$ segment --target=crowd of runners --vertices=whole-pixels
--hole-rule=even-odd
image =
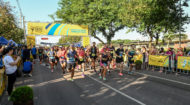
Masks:
[[[149,54],[152,55],[165,55],[169,56],[170,63],[173,58],[174,53],[171,48],[168,48],[168,51],[164,52],[163,48],[158,49],[154,46],[150,49],[149,50],[144,46],[141,47],[143,48],[138,48],[137,49],[135,45],[128,46],[128,47],[124,49],[124,47],[121,43],[117,49],[111,44],[110,45],[106,44],[105,43],[101,49],[97,47],[95,42],[93,42],[93,45],[89,47],[77,47],[73,45],[67,46],[69,47],[59,46],[54,46],[49,48],[43,47],[39,47],[38,50],[34,47],[30,49],[30,50],[34,60],[35,58],[36,60],[37,54],[40,62],[40,64],[45,63],[46,66],[50,66],[51,71],[52,73],[56,69],[58,64],[60,64],[64,75],[67,71],[71,73],[71,81],[73,81],[74,73],[76,68],[82,72],[82,76],[85,77],[85,71],[89,68],[99,75],[100,80],[101,79],[106,80],[106,76],[107,72],[109,73],[117,68],[119,76],[123,76],[123,73],[124,65],[128,66],[129,70],[128,69],[127,74],[133,74],[133,70],[135,58],[133,57],[136,55],[142,55],[142,61],[143,69],[147,69],[148,65],[148,58]],[[175,59],[178,56],[182,56],[185,54],[184,53],[180,47],[177,52],[175,54]],[[169,69],[171,72],[175,72],[171,69],[171,62],[169,65]],[[32,63],[35,63],[35,59],[34,62]]]
[[[93,42],[93,46],[84,48],[83,46],[81,47],[76,47],[73,45],[67,46],[69,47],[59,46],[54,46],[50,48],[43,47],[39,47],[38,49],[34,46],[30,49],[33,59],[33,63],[37,62],[36,61],[37,55],[41,65],[43,62],[48,67],[49,65],[52,73],[56,68],[57,70],[57,65],[60,64],[64,75],[67,71],[71,73],[71,81],[73,81],[74,73],[76,68],[82,72],[82,76],[85,77],[85,71],[89,68],[99,75],[100,80],[101,79],[106,80],[106,76],[107,72],[109,73],[117,67],[119,70],[118,75],[123,76],[124,59],[124,55],[128,54],[128,63],[131,68],[130,69],[128,73],[131,74],[132,68],[134,61],[133,57],[136,53],[135,48],[135,46],[131,46],[131,50],[124,50],[123,46],[121,43],[118,49],[114,49],[116,48],[111,44],[110,45],[106,44],[103,45],[103,48],[98,49],[100,48],[97,47],[95,42]]]

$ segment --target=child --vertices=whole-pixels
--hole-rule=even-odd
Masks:
[[[28,59],[27,58],[26,62],[24,62],[23,70],[24,76],[27,75],[31,77],[32,77],[33,66],[31,61]]]

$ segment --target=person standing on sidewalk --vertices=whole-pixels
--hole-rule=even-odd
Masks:
[[[36,47],[34,45],[32,49],[31,48],[31,53],[33,57],[34,61],[32,62],[35,64],[36,57],[37,51]]]
[[[6,73],[8,77],[8,88],[7,86],[8,95],[10,96],[12,92],[14,84],[16,80],[16,76],[17,64],[21,59],[20,55],[19,57],[18,55],[17,58],[14,62],[13,56],[12,58],[13,52],[13,48],[9,47],[5,49],[4,53],[5,57],[4,56],[3,60],[5,67]]]

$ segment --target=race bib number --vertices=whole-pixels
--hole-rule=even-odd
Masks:
[[[69,61],[74,61],[76,60],[72,57],[73,58],[69,58]]]
[[[83,61],[83,58],[80,58],[80,61]]]
[[[92,56],[94,57],[95,55],[93,52]]]

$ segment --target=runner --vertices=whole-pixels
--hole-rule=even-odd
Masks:
[[[71,79],[69,80],[74,81],[73,79],[74,75],[74,72],[76,65],[77,51],[76,53],[74,45],[71,45],[69,50],[67,52],[67,64],[68,62],[67,66],[68,64],[68,69],[71,73]]]
[[[40,63],[41,64],[42,64],[43,56],[43,48],[41,46],[38,50],[39,57]]]
[[[54,66],[56,62],[57,64],[56,58],[55,60],[56,52],[54,50],[53,46],[50,51],[49,51],[47,55],[48,55],[49,59],[49,62],[51,66],[51,72],[55,71],[54,70]]]
[[[112,44],[110,44],[109,51],[110,54],[109,59],[109,64],[111,64],[111,68],[114,69],[115,69],[115,60],[114,56],[115,48]],[[110,65],[109,66],[110,68]]]
[[[106,80],[106,75],[108,64],[109,56],[108,55],[108,51],[107,53],[105,48],[104,50],[103,48],[102,53],[100,56],[100,62],[102,69],[99,75],[99,77],[101,80],[103,76],[103,80]]]
[[[134,63],[134,56],[136,53],[135,49],[135,45],[131,45],[131,48],[128,53],[128,56],[129,68],[128,74],[132,74],[132,71]]]
[[[59,61],[61,65],[63,72],[63,74],[65,74],[66,60],[66,51],[65,47],[63,47],[58,51],[58,55],[57,56],[59,57]]]
[[[80,48],[79,49],[78,54],[79,58],[78,63],[79,69],[82,70],[82,76],[85,77],[84,70],[85,72],[85,51],[83,47],[82,47]]]
[[[124,60],[123,56],[124,58],[124,51],[123,46],[124,45],[120,44],[120,49],[119,47],[116,51],[116,62],[119,69],[120,67],[120,70],[119,75],[122,76],[123,76],[122,70],[123,71]]]
[[[49,62],[48,59],[48,55],[47,55],[49,51],[48,47],[47,49],[46,47],[44,50],[44,56],[45,66],[49,66],[48,63]]]
[[[91,69],[94,69],[94,72],[97,72],[95,67],[95,63],[98,56],[98,47],[97,49],[96,44],[97,43],[93,42],[93,46],[90,48],[89,52],[91,60]]]

